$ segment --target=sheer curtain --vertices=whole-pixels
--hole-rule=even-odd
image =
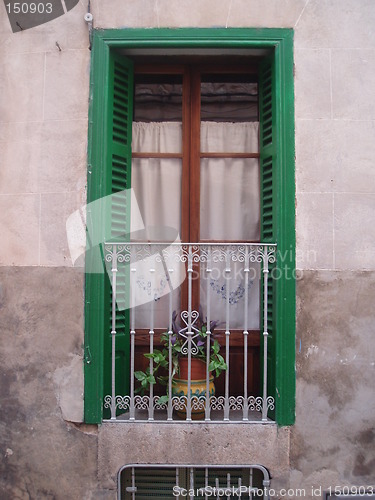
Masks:
[[[260,203],[259,194],[259,160],[251,158],[203,158],[201,162],[200,213],[201,239],[230,241],[258,240]],[[145,227],[144,232],[137,241],[171,241],[170,234],[181,234],[181,224],[182,160],[177,158],[137,158],[132,160],[132,185]],[[229,123],[225,122],[201,122],[201,152],[258,152],[258,122]],[[164,268],[150,282],[145,263],[144,270],[140,264],[137,278],[132,285],[136,287],[137,301],[144,304],[136,309],[137,328],[149,327],[150,313],[155,318],[155,327],[167,328],[168,322],[168,288]],[[182,124],[178,122],[133,122],[132,152],[182,153]],[[244,276],[233,267],[233,277],[230,284],[231,328],[241,327],[243,321],[244,299]],[[210,277],[211,297],[211,319],[222,321],[226,294],[226,288],[223,267],[218,265]],[[259,328],[259,268],[255,267],[251,272],[249,288],[249,328]],[[206,284],[202,278],[201,304],[204,311],[206,306]],[[174,290],[173,295],[173,308],[179,310],[179,290]],[[147,299],[153,301],[153,313]],[[178,269],[179,275],[182,279],[183,270]]]
[[[145,227],[145,234],[141,237],[146,240],[170,241],[170,234],[180,234],[181,222],[181,198],[182,164],[181,159],[171,158],[132,158],[132,175],[131,184],[136,196]],[[182,124],[178,122],[133,122],[132,152],[177,153],[182,153]]]

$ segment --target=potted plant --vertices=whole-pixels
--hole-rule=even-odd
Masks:
[[[156,349],[151,353],[143,354],[147,358],[153,360],[153,371],[151,375],[149,366],[145,371],[136,371],[134,375],[140,384],[136,391],[142,394],[149,389],[151,384],[156,384],[156,379],[163,385],[168,385],[169,375],[164,375],[159,372],[169,371],[169,347],[171,347],[171,353],[172,365],[171,369],[172,387],[172,397],[187,398],[188,390],[188,356],[187,313],[185,312],[179,316],[175,310],[172,317],[172,334],[165,332],[161,336],[162,349]],[[222,371],[228,369],[223,357],[220,353],[220,345],[214,334],[215,329],[218,325],[218,321],[210,321],[210,333],[209,340],[207,344],[207,320],[203,319],[202,310],[198,313],[193,311],[191,325],[191,355],[190,392],[192,399],[195,395],[196,399],[206,397],[207,387],[207,346],[209,346],[209,362],[208,366],[209,376],[209,396],[215,395],[214,377],[218,377]],[[201,403],[192,407],[192,419],[202,418],[204,414],[204,405]],[[167,403],[169,399],[168,393],[157,400],[159,405]],[[180,417],[186,417],[186,412],[180,410],[176,412]],[[181,326],[180,318],[185,322],[186,326]]]

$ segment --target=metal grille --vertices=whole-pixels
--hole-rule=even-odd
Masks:
[[[172,422],[177,419],[192,422],[199,412],[206,422],[217,421],[230,422],[239,421],[267,423],[269,410],[274,410],[275,399],[267,394],[268,350],[267,346],[269,309],[268,303],[270,280],[268,267],[276,262],[276,244],[208,244],[154,243],[150,244],[128,243],[105,243],[105,256],[112,285],[112,392],[104,397],[104,407],[110,409],[111,420],[124,421],[163,421]],[[248,307],[250,271],[255,264],[261,269],[262,321],[261,343],[263,363],[261,378],[263,382],[261,396],[249,395],[247,366],[249,323]],[[222,356],[226,363],[224,396],[213,396],[211,389],[210,355],[213,343],[211,306],[213,289],[209,286],[210,277],[215,265],[220,265],[223,271],[225,286],[224,328],[225,340],[221,348]],[[138,275],[140,267],[147,275],[146,281],[151,291],[150,295],[148,325],[149,362],[148,371],[151,381],[144,394],[137,394],[137,373],[135,369],[135,349],[137,333],[136,317],[139,300],[137,296]],[[233,275],[240,272],[243,277],[244,306],[240,312],[243,355],[243,395],[231,395],[230,378],[230,357],[231,315],[230,304]],[[123,288],[125,279],[129,297],[126,301],[131,309],[130,332],[130,361],[129,365],[130,394],[116,394],[116,312],[119,308],[117,291]],[[155,394],[156,382],[153,378],[155,358],[154,340],[155,328],[155,292],[161,277],[165,285],[168,307],[165,334],[167,339],[166,374],[166,391],[164,397]],[[180,343],[181,353],[187,359],[186,393],[177,395],[174,389],[175,375],[173,357],[173,346],[177,337]],[[199,312],[192,307],[195,302],[193,281],[198,276],[201,285],[206,287],[206,328],[203,342],[197,323]],[[187,309],[180,312],[180,317],[183,324],[176,332],[173,323],[172,291],[187,278]],[[193,392],[192,359],[197,355],[201,344],[206,348],[204,389],[200,392]]]
[[[118,500],[146,500],[152,498],[163,498],[164,500],[182,498],[204,500],[208,498],[220,499],[218,498],[231,499],[239,498],[246,499],[269,499],[270,481],[269,474],[266,468],[260,465],[244,465],[228,466],[218,465],[214,466],[202,465],[198,466],[188,465],[128,465],[121,468],[118,475]]]

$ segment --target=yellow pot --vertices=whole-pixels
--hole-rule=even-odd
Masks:
[[[206,367],[204,362],[199,359],[193,358],[191,360],[191,376],[190,391],[192,408],[191,415],[192,419],[195,420],[203,419],[205,415],[206,377],[205,379]],[[172,396],[181,398],[181,406],[187,403],[188,388],[187,371],[187,358],[182,358],[180,361],[180,376],[185,378],[174,378],[172,381]],[[209,395],[214,397],[215,391],[214,378],[210,372],[209,383]],[[181,409],[179,408],[176,412],[179,417],[186,419],[186,408]]]

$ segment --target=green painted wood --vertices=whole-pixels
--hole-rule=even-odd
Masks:
[[[84,388],[84,417],[86,423],[98,423],[102,421],[103,381],[103,334],[105,322],[104,317],[104,265],[99,270],[95,269],[95,260],[101,261],[100,250],[91,245],[97,235],[100,239],[100,229],[103,225],[100,210],[95,219],[92,215],[90,210],[87,210],[87,245],[85,259],[86,272],[85,277],[85,345],[84,372],[85,377]],[[108,68],[109,48],[94,36],[91,61],[89,116],[87,191],[87,204],[99,199],[105,194],[106,182],[105,174],[106,172],[104,155],[105,145],[100,138],[104,136],[106,122],[101,118],[106,114],[107,99],[103,89],[108,88]]]
[[[252,29],[248,28],[212,29],[153,29],[94,30],[94,37],[90,99],[89,164],[88,185],[88,202],[110,193],[112,179],[108,171],[108,150],[110,142],[107,136],[110,125],[108,120],[110,105],[109,89],[111,61],[122,59],[115,56],[114,48],[202,48],[215,47],[260,49],[268,53],[273,66],[272,95],[272,146],[264,144],[262,156],[265,177],[270,167],[266,165],[266,154],[272,159],[272,219],[265,217],[262,224],[263,237],[278,243],[278,266],[281,271],[281,278],[276,280],[272,292],[273,307],[271,315],[273,335],[271,352],[276,352],[272,362],[269,388],[276,393],[276,420],[281,425],[289,425],[294,422],[295,400],[295,280],[292,274],[295,268],[294,153],[294,102],[293,79],[293,31],[289,29]],[[86,279],[86,309],[85,346],[90,348],[91,364],[86,364],[85,377],[85,417],[87,422],[99,422],[102,417],[101,405],[103,400],[103,363],[108,351],[104,347],[102,333],[108,327],[104,304],[108,295],[103,276],[90,274]],[[94,226],[106,225],[98,215]],[[262,210],[268,213],[267,199],[264,197]],[[94,225],[88,216],[88,225]]]
[[[133,88],[134,82],[132,61],[113,52],[110,57],[109,74],[109,79],[107,135],[107,162],[110,172],[111,201],[110,208],[110,240],[128,241],[130,230],[130,193],[131,171],[131,140],[133,108]],[[116,395],[129,395],[130,350],[129,323],[129,265],[118,263],[116,294],[116,319],[115,323],[116,339],[116,364],[115,381]],[[104,335],[104,355],[103,360],[104,396],[111,394],[112,338],[112,301],[113,293],[111,284],[106,273],[105,292],[105,315],[107,323]],[[103,418],[110,418],[110,409],[104,409]]]
[[[276,200],[277,196],[276,171],[278,163],[277,152],[276,105],[275,87],[276,87],[274,58],[273,54],[262,61],[259,71],[259,102],[260,124],[260,143],[261,205],[261,242],[275,243],[277,239],[277,217]],[[276,309],[276,283],[272,276],[276,265],[270,263],[268,276],[267,311],[267,395],[272,396],[277,403],[276,382],[276,369],[277,357],[276,344],[277,332]],[[261,305],[261,336],[264,329],[263,312],[265,306],[262,294]],[[276,409],[269,412],[269,417],[276,419]],[[263,343],[261,340],[261,361],[264,359]],[[263,291],[263,274],[262,274],[261,286]]]
[[[90,95],[93,100],[90,111],[92,122],[90,137],[88,187],[88,203],[110,195],[109,201],[103,203],[100,208],[87,211],[89,233],[95,242],[102,242],[115,239],[127,240],[130,230],[130,200],[124,190],[130,188],[131,170],[131,138],[132,100],[128,98],[133,95],[133,75],[132,62],[110,51],[95,39],[94,44],[92,87]],[[110,417],[109,410],[103,410],[103,397],[111,392],[111,370],[112,348],[111,334],[112,302],[112,289],[108,273],[111,268],[105,268],[102,248],[95,246],[87,250],[86,297],[86,320],[85,325],[86,351],[90,353],[90,362],[85,364],[85,421],[92,423],[100,422],[102,418]],[[129,391],[129,310],[126,303],[129,277],[126,265],[118,265],[117,279],[116,334],[116,371],[115,376],[116,394],[126,395]],[[97,267],[98,260],[103,262],[102,273],[92,273],[90,267],[93,261]]]
[[[148,29],[130,28],[128,29],[108,29],[95,31],[95,35],[99,37],[110,47],[122,48],[126,46],[131,47],[153,48],[162,47],[180,48],[185,47],[190,48],[225,47],[274,48],[279,43],[293,37],[293,29],[257,28],[208,28],[204,29],[198,28],[156,28]]]
[[[279,425],[292,425],[295,420],[295,386],[296,380],[295,361],[296,297],[295,262],[295,191],[294,100],[293,51],[293,39],[291,34],[275,49],[275,78],[276,86],[275,91],[277,112],[276,116],[278,160],[276,181],[277,185],[276,210],[278,215],[277,228],[278,260],[278,268],[281,272],[281,278],[276,280],[276,312],[277,330],[279,334],[276,339],[277,360],[276,365],[276,386],[277,400],[276,419]]]

